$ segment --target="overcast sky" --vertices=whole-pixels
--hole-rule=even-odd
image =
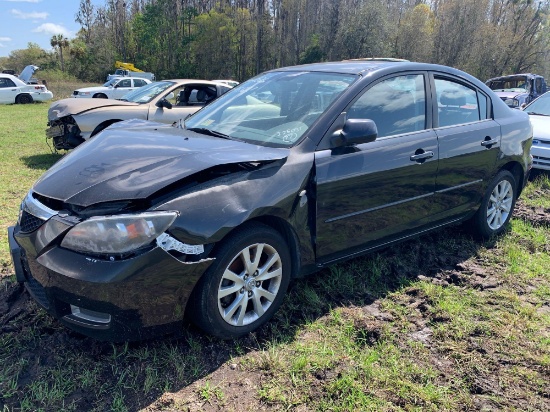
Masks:
[[[50,39],[54,34],[62,34],[71,39],[81,27],[75,20],[75,16],[78,11],[80,0],[0,0],[0,57],[9,55],[12,50],[26,48],[29,42],[36,43],[45,50],[51,50]],[[93,0],[94,4],[104,5],[104,1]]]

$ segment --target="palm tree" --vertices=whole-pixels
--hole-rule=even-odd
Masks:
[[[58,48],[59,50],[60,58],[61,70],[64,71],[64,67],[63,48],[65,48],[69,47],[69,40],[61,34],[60,34],[52,36],[50,42],[51,46],[54,48]]]

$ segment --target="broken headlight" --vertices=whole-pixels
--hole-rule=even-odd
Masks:
[[[171,225],[178,215],[174,210],[166,212],[149,212],[138,214],[132,214],[92,217],[74,226],[66,235],[61,243],[62,247],[76,251],[98,254],[120,254],[136,250],[151,243]]]
[[[515,107],[519,107],[519,101],[517,99],[511,98],[507,98],[507,99],[503,101],[510,107],[517,108]]]

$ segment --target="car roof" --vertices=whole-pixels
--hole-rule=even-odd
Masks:
[[[165,79],[159,81],[164,81],[175,82],[183,84],[190,83],[203,83],[209,85],[216,85],[220,84],[213,81],[198,79]]]
[[[531,73],[519,73],[517,74],[513,74],[501,76],[496,77],[488,79],[487,82],[497,80],[509,78],[520,77],[524,76],[527,77],[531,77],[535,78],[539,77],[543,77],[543,76]]]
[[[12,80],[18,86],[24,86],[28,85],[16,76],[13,75],[0,73],[0,77],[3,78],[8,78]]]
[[[374,58],[372,59],[360,59],[346,60],[334,62],[317,63],[294,66],[271,70],[274,71],[294,71],[301,70],[306,71],[327,72],[357,75],[365,75],[370,72],[379,71],[386,71],[390,72],[396,69],[405,71],[408,70],[428,70],[444,72],[462,76],[473,77],[461,71],[447,66],[425,63],[415,62],[399,59]]]

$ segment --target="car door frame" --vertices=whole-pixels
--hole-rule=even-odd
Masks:
[[[372,236],[373,232],[367,233],[365,239],[358,240],[343,227],[340,231],[346,232],[346,237],[333,232],[342,221],[345,226],[355,226],[359,235],[365,235],[365,231],[360,223],[347,223],[358,218],[367,223],[369,216],[379,215],[384,209],[391,208],[398,213],[400,209],[416,206],[425,207],[435,192],[435,182],[438,165],[438,150],[437,137],[432,127],[433,103],[428,71],[411,70],[389,74],[374,80],[363,87],[345,107],[341,114],[324,135],[315,151],[316,198],[315,222],[312,223],[315,228],[315,245],[318,264],[323,265],[378,247],[384,243],[409,236],[422,230],[422,226],[429,222],[431,212],[427,211],[425,216],[415,216],[415,222],[405,220],[390,228],[378,228],[377,232],[378,236]],[[360,208],[350,213],[331,212],[327,214],[322,208],[330,208],[331,199],[324,193],[332,182],[324,178],[322,168],[334,167],[333,162],[340,163],[343,168],[351,168],[351,159],[360,155],[354,154],[353,150],[362,151],[372,158],[376,157],[381,146],[388,145],[391,152],[391,143],[399,142],[398,147],[409,144],[406,140],[412,135],[431,141],[430,149],[434,151],[434,157],[423,164],[413,164],[409,157],[416,152],[407,153],[407,159],[412,163],[404,162],[404,152],[399,153],[402,164],[414,167],[424,167],[430,181],[429,188],[422,188],[423,193],[408,198],[389,201],[385,204]],[[336,132],[343,127],[346,112],[360,97],[374,86],[388,79],[406,75],[423,75],[424,82],[425,103],[426,107],[425,116],[426,120],[424,130],[401,134],[381,137],[374,142],[362,144],[352,148],[349,153],[339,154],[331,150],[329,141]],[[380,170],[369,170],[364,176],[382,171],[384,166],[380,163]],[[337,247],[331,246],[337,241],[341,244]],[[336,186],[336,191],[346,192]],[[339,159],[335,156],[344,156]]]
[[[502,134],[500,124],[494,120],[491,97],[480,88],[474,84],[450,73],[444,72],[430,71],[430,86],[431,91],[433,127],[437,135],[440,149],[439,168],[436,180],[436,196],[434,196],[434,216],[435,222],[448,220],[452,218],[459,220],[461,215],[465,215],[473,212],[478,208],[488,182],[492,177],[500,152]],[[476,91],[478,100],[481,93],[486,99],[486,118],[473,122],[443,126],[439,126],[438,101],[437,91],[435,83],[435,78],[441,78],[461,85]],[[461,130],[471,135],[459,141],[455,137]],[[494,144],[486,146],[487,140],[495,140]],[[452,161],[459,158],[458,162]]]

